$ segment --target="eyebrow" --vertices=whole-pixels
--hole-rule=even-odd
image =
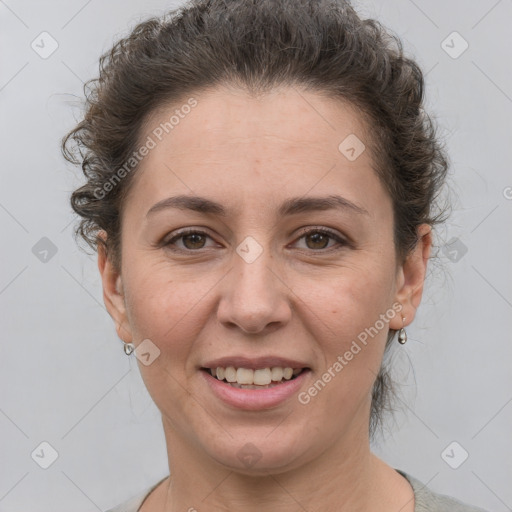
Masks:
[[[285,200],[278,209],[279,216],[288,216],[305,212],[322,211],[336,209],[347,210],[362,215],[369,215],[368,211],[364,208],[338,195],[331,195],[323,197],[298,197]],[[227,211],[221,204],[206,198],[198,196],[182,195],[167,198],[160,201],[153,205],[147,212],[146,217],[149,217],[157,212],[171,208],[186,210],[223,217],[227,217]]]

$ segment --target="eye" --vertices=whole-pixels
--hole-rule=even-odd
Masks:
[[[180,232],[173,237],[166,241],[164,241],[162,245],[176,251],[192,251],[205,248],[204,244],[205,238],[212,238],[205,232],[201,231],[192,229],[188,229]],[[175,246],[177,240],[181,240],[184,246],[175,248],[169,246]]]
[[[311,249],[316,251],[326,249],[326,248],[330,249],[333,247],[327,247],[329,240],[335,240],[339,245],[343,246],[347,246],[348,242],[334,232],[325,228],[315,228],[302,232],[298,240],[305,239],[306,243],[306,248]],[[308,245],[307,243],[308,239],[311,243]]]

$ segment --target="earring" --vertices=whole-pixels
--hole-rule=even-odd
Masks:
[[[135,349],[135,347],[133,343],[124,343],[124,351],[127,356],[131,355]]]
[[[398,342],[403,345],[404,344],[407,342],[407,335],[404,326],[405,317],[402,317],[403,327],[399,330],[398,337]]]

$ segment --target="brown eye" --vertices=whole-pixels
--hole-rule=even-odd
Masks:
[[[187,230],[179,233],[167,241],[164,241],[162,245],[169,248],[174,251],[193,251],[205,248],[206,239],[211,237],[205,232],[194,230]],[[177,241],[181,241],[182,246],[177,245]]]
[[[309,248],[314,249],[321,249],[325,248],[328,244],[330,236],[327,235],[321,232],[315,232],[305,235],[305,239],[308,240],[308,239],[312,242],[312,246],[308,245]]]
[[[191,234],[180,237],[183,239],[184,246],[188,249],[199,249],[203,247],[204,245],[204,239],[203,235],[197,233],[193,233],[195,234]],[[186,242],[188,241],[189,243]]]
[[[332,240],[338,243],[338,249],[348,245],[347,241],[345,240],[334,232],[326,229],[318,229],[311,229],[302,233],[299,240],[304,239],[306,243],[306,248],[314,251],[327,252],[335,246],[329,246],[329,241]]]

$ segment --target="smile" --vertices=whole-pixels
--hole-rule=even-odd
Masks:
[[[226,367],[206,368],[202,369],[210,372],[212,376],[219,380],[236,388],[247,389],[264,389],[278,385],[285,381],[292,380],[304,370],[304,368],[279,367],[265,368],[255,370],[246,368],[236,368],[232,366]]]
[[[200,372],[204,377],[210,393],[217,399],[225,404],[237,409],[248,410],[259,410],[277,407],[293,396],[297,394],[303,386],[306,379],[311,372],[310,368],[272,367],[258,369],[236,368],[228,365],[228,367],[202,368]]]

